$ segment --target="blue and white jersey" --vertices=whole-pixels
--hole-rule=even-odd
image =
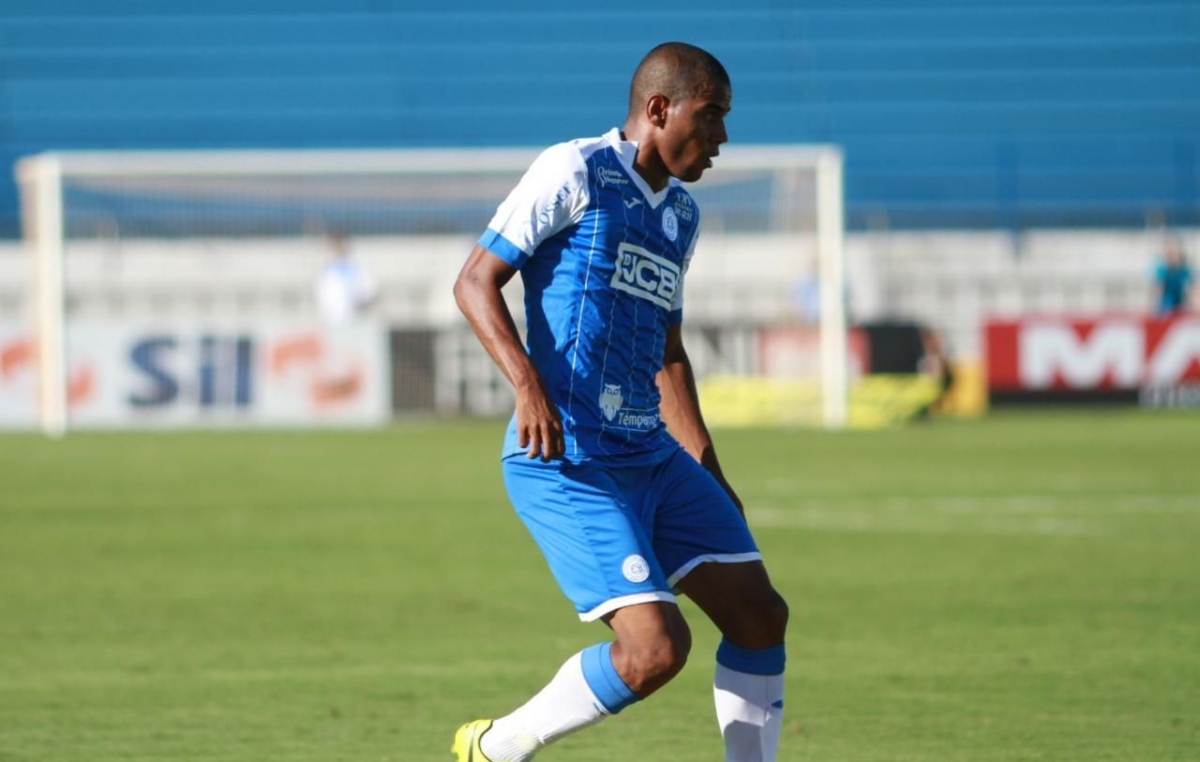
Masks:
[[[691,196],[674,180],[655,194],[633,167],[637,146],[614,129],[603,136],[554,145],[538,157],[496,213],[479,243],[519,270],[524,284],[528,351],[562,416],[568,460],[649,461],[673,443],[660,416],[656,376],[662,367],[667,327],[682,320],[684,277],[697,240],[699,212]],[[510,425],[503,455],[524,452],[516,443],[515,425]]]

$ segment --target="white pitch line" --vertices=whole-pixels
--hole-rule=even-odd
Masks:
[[[790,509],[762,506],[748,510],[748,517],[752,528],[763,527],[790,529],[810,529],[879,533],[1022,535],[1043,535],[1072,536],[1104,534],[1102,527],[1091,521],[1043,516],[1031,518],[1009,516],[979,519],[975,513],[971,521],[956,520],[951,513],[903,513],[899,511],[873,511],[850,507],[806,507]]]
[[[831,499],[826,495],[804,498],[802,488],[798,487],[786,495],[773,493],[771,497],[786,497],[796,501],[800,507],[829,505],[874,510],[907,511],[912,510],[954,513],[969,513],[1002,511],[1012,513],[1059,513],[1085,511],[1089,513],[1140,513],[1145,512],[1200,513],[1200,494],[1104,493],[1062,493],[982,495],[891,495],[875,498],[856,496]]]
[[[1121,530],[1110,523],[1111,519],[1127,516],[1142,516],[1153,513],[1195,514],[1200,518],[1200,495],[1136,493],[1111,494],[1059,493],[1004,495],[893,495],[874,499],[859,497],[833,501],[826,496],[811,499],[795,498],[791,505],[750,500],[749,517],[752,526],[864,532],[1013,535],[1091,535],[1112,534]]]

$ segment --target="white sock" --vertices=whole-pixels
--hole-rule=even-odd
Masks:
[[[717,717],[726,748],[725,762],[774,762],[778,750],[783,710],[783,675],[760,675],[738,672],[717,663],[714,684],[714,695]]]
[[[580,653],[567,660],[547,686],[522,706],[506,716],[496,720],[481,740],[481,749],[492,762],[528,762],[538,750],[553,741],[598,722],[609,715],[584,678]]]

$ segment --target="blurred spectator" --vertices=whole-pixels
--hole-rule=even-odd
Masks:
[[[793,287],[792,295],[796,313],[802,323],[815,326],[821,322],[820,285],[818,276],[814,267],[808,271],[797,280]]]
[[[376,296],[376,287],[368,272],[352,254],[348,239],[344,233],[335,230],[328,238],[330,256],[319,273],[316,285],[316,298],[321,318],[327,325],[338,326],[351,324],[370,307]]]
[[[822,317],[822,303],[820,269],[819,263],[814,256],[805,271],[793,282],[790,292],[791,301],[795,316],[802,324],[815,326],[820,324]],[[849,317],[851,313],[851,288],[848,280],[843,283],[843,307]]]
[[[1155,264],[1152,275],[1154,309],[1160,315],[1169,315],[1188,309],[1193,286],[1194,276],[1180,241],[1171,237],[1165,243],[1160,261]]]
[[[954,381],[953,369],[940,334],[932,328],[920,328],[920,336],[922,355],[918,365],[917,372],[936,378],[939,384],[938,396],[929,406],[927,413],[938,414],[943,413],[947,398]]]

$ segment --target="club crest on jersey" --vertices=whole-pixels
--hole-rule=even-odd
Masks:
[[[637,297],[647,300],[665,309],[670,309],[680,283],[680,267],[666,258],[654,254],[642,247],[623,242],[618,247],[616,266],[610,284],[614,288]]]
[[[604,390],[599,397],[600,408],[608,421],[612,421],[624,402],[621,386],[618,384],[605,384]]]
[[[600,183],[601,187],[605,187],[609,184],[619,186],[627,185],[629,182],[626,176],[620,171],[601,166],[596,168],[596,176]]]
[[[678,220],[674,208],[668,205],[663,211],[662,224],[664,233],[670,241],[675,241],[678,236]]]

